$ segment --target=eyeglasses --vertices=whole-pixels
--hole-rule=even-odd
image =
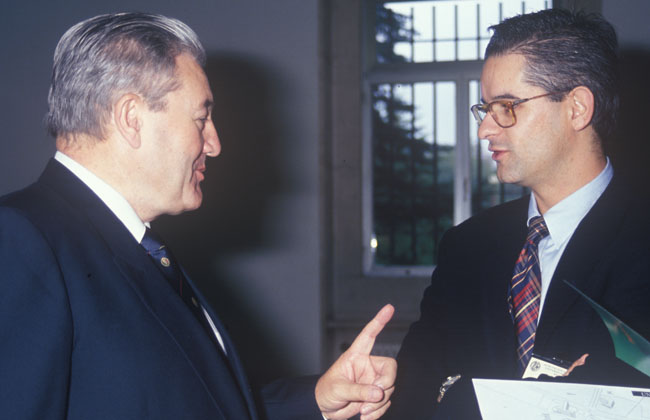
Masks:
[[[471,111],[478,124],[481,124],[488,112],[498,125],[503,128],[508,128],[514,126],[517,122],[514,110],[515,107],[525,102],[535,99],[558,94],[566,93],[567,91],[556,91],[528,98],[516,100],[508,100],[504,99],[500,100],[496,100],[486,104],[477,104],[470,107]]]

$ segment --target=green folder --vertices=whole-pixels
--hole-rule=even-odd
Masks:
[[[614,344],[616,356],[621,360],[645,374],[650,376],[650,343],[643,337],[586,295],[569,282],[563,281],[569,286],[586,299],[589,304],[593,307],[602,319],[608,329]]]

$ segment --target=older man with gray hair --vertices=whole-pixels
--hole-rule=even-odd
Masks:
[[[206,55],[195,33],[180,21],[156,14],[122,13],[94,17],[71,27],[56,46],[47,120],[48,129],[56,139],[57,152],[35,184],[0,199],[0,370],[2,378],[0,412],[5,419],[322,419],[342,419],[361,413],[361,419],[378,419],[389,407],[397,365],[393,359],[369,356],[376,336],[391,317],[394,309],[388,304],[366,327],[351,346],[323,376],[275,382],[261,390],[263,404],[256,404],[236,351],[214,311],[148,224],[162,214],[176,214],[200,207],[206,159],[220,154],[220,142],[211,118],[213,98],[203,67]]]

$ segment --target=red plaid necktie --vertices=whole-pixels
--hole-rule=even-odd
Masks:
[[[529,226],[526,242],[517,260],[508,296],[508,302],[509,310],[515,326],[515,331],[518,341],[517,353],[518,357],[518,367],[522,375],[531,356],[534,343],[540,304],[541,286],[541,275],[538,256],[538,244],[541,239],[547,236],[549,232],[542,216],[536,216],[531,219]]]

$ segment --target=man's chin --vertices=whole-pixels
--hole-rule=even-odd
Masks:
[[[198,209],[202,203],[202,195],[198,194],[200,195],[194,197],[190,200],[182,200],[182,205],[172,209],[168,209],[164,214],[173,216]]]
[[[496,172],[497,178],[501,184],[515,184],[517,180],[515,176],[504,168],[502,167],[498,167]]]
[[[193,196],[188,200],[184,203],[184,208],[181,212],[185,212],[192,211],[197,209],[201,206],[203,199],[203,197],[202,192],[198,186],[197,185],[197,190],[195,190]]]

